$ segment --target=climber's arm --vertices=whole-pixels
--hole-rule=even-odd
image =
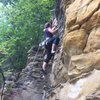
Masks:
[[[48,28],[48,31],[53,34],[59,29],[54,27],[52,28]]]

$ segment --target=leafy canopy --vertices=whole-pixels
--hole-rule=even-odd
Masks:
[[[40,42],[43,35],[43,27],[44,23],[48,21],[50,19],[51,13],[50,11],[53,7],[54,1],[52,0],[0,0],[0,2],[3,2],[4,6],[3,4],[0,8],[0,52],[3,52],[4,55],[2,56],[0,56],[0,64],[3,65],[10,63],[8,67],[6,67],[14,70],[19,69],[17,70],[24,68],[26,63],[27,57],[27,52],[33,44],[34,46]]]

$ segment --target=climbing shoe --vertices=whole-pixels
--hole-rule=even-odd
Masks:
[[[39,78],[44,79],[45,79],[45,77],[47,76],[43,75]]]
[[[54,56],[55,55],[55,51],[51,51],[51,56]]]
[[[51,53],[51,58],[54,58],[55,53]]]
[[[45,79],[47,74],[47,72],[46,71],[42,69],[41,71],[42,71],[41,77],[39,78],[44,79]]]

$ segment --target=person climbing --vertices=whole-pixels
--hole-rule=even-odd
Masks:
[[[56,27],[52,27],[52,22],[49,22],[45,24],[44,29],[45,41],[46,39],[45,45],[46,53],[44,59],[44,61],[42,67],[42,71],[45,76],[47,74],[46,69],[50,60],[54,55],[58,44],[59,44],[59,40],[60,40],[58,36],[55,35],[55,33],[56,33],[58,29]]]

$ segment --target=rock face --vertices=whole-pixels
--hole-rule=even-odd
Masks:
[[[57,60],[55,56],[55,62],[54,62],[51,75],[56,77],[53,82],[51,80],[51,84],[53,85],[56,85],[60,83],[60,86],[53,90],[48,98],[48,100],[100,100],[100,77],[99,79],[100,73],[100,27],[100,0],[68,0],[70,1],[64,0],[60,0],[62,1],[61,6],[63,6],[63,9],[65,17],[65,25],[63,38],[62,45],[62,54],[63,56],[59,58],[59,53]],[[56,72],[58,71],[59,73]]]
[[[42,100],[43,98],[43,88],[44,84],[46,84],[44,80],[42,79],[41,78],[41,67],[43,60],[41,54],[39,54],[37,58],[33,58],[35,57],[36,51],[32,52],[34,51],[32,49],[28,56],[28,59],[26,68],[22,70],[22,72],[20,74],[19,78],[15,83],[14,81],[14,85],[11,87],[10,88],[12,89],[10,89],[6,92],[3,100]]]
[[[14,86],[15,87],[11,92],[10,94],[5,96],[3,100],[100,100],[100,77],[99,79],[100,73],[100,0],[56,0],[55,15],[53,16],[57,19],[59,31],[58,32],[61,38],[60,46],[56,55],[55,56],[52,66],[52,70],[51,71],[50,76],[47,77],[46,81],[40,79],[40,72],[42,63],[42,60],[38,59],[34,63],[33,59],[34,54],[30,55],[29,55],[27,67],[23,70],[20,76],[21,76]],[[45,91],[43,91],[43,87],[46,82],[49,89],[45,89]]]

